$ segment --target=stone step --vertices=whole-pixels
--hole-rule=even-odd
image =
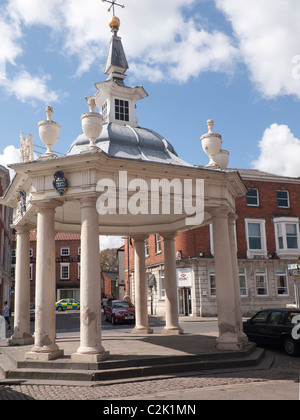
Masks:
[[[65,358],[52,361],[24,360],[16,360],[16,367],[19,368],[46,369],[56,369],[99,370],[104,370],[119,369],[138,366],[159,365],[164,365],[177,363],[209,361],[220,359],[220,353],[218,352],[195,355],[165,356],[152,356],[154,357],[137,356],[121,360],[118,358],[114,360],[112,355],[110,359],[97,363],[80,363],[72,361],[70,358],[66,357]],[[234,358],[236,359],[243,358],[250,356],[256,348],[256,344],[250,344],[240,351],[234,352],[222,352],[222,360],[226,360]],[[12,358],[14,357],[13,349],[10,349],[9,353]]]
[[[47,369],[38,367],[34,368],[32,366],[12,368],[5,372],[6,379],[49,380],[88,381],[109,381],[121,379],[127,379],[168,375],[173,374],[192,373],[215,370],[216,369],[237,369],[258,366],[264,357],[265,351],[254,346],[249,355],[248,351],[246,357],[238,357],[233,353],[231,358],[217,358],[197,360],[192,361],[191,358],[179,360],[175,360],[171,356],[166,364],[157,363],[156,358],[144,360],[135,360],[135,364],[125,362],[122,368],[110,365],[110,367],[106,366],[106,369],[96,370],[78,369],[64,368],[62,364],[51,364]]]

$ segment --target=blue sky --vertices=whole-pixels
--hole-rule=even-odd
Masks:
[[[121,0],[127,8],[116,10],[121,22],[120,32],[130,68],[127,72],[126,85],[143,85],[150,97],[138,102],[137,115],[141,126],[155,130],[172,143],[179,156],[192,164],[205,165],[209,160],[202,150],[200,136],[207,132],[206,121],[212,117],[215,121],[215,131],[223,135],[223,148],[230,151],[230,168],[254,168],[289,176],[300,176],[300,129],[299,124],[300,100],[300,4],[294,0],[196,0]],[[44,110],[48,104],[54,107],[53,119],[62,125],[60,139],[53,149],[64,154],[81,131],[80,115],[88,110],[85,97],[95,93],[94,83],[107,79],[103,73],[110,36],[108,5],[99,0],[0,0],[2,13],[0,19],[0,164],[5,165],[18,161],[19,131],[33,135],[34,144],[43,146],[38,136],[37,123],[45,118]]]

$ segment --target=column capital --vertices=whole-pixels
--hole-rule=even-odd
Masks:
[[[50,211],[55,211],[56,208],[63,205],[63,204],[61,201],[53,199],[48,199],[50,200],[44,200],[32,202],[32,205],[36,208],[37,212]]]
[[[81,207],[88,207],[95,206],[96,209],[96,203],[98,199],[98,197],[92,196],[88,196],[79,200]]]
[[[161,232],[160,234],[163,238],[165,240],[174,240],[177,235],[178,235],[178,232],[176,231],[172,231],[174,232]]]
[[[149,238],[149,235],[147,234],[136,234],[130,237],[136,242],[140,241],[144,241]]]
[[[226,207],[224,206],[220,206],[222,207],[218,207],[211,210],[209,210],[210,215],[211,214],[213,219],[218,218],[228,218],[230,210]]]
[[[238,215],[236,213],[230,212],[228,215],[229,222],[234,223],[235,223],[238,218]]]
[[[29,232],[35,228],[33,226],[23,225],[15,225],[11,224],[10,227],[16,231],[16,234],[26,233]]]

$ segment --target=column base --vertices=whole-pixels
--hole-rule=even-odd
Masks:
[[[153,334],[153,329],[149,327],[138,327],[136,326],[131,332],[131,334]]]
[[[16,346],[20,345],[21,346],[34,344],[34,337],[30,334],[24,333],[23,336],[14,336],[14,335],[7,340],[8,347],[9,346]]]
[[[33,360],[46,361],[58,359],[63,357],[64,355],[64,350],[62,350],[58,349],[50,352],[38,352],[32,351],[25,354],[25,359],[28,360]]]
[[[164,327],[164,328],[161,332],[162,335],[179,335],[184,334],[184,331],[179,327]]]
[[[220,350],[231,351],[236,351],[240,350],[244,348],[244,345],[242,341],[236,336],[220,336],[220,337],[216,339],[216,349]]]
[[[90,353],[75,353],[71,355],[71,359],[73,362],[80,363],[97,363],[108,359],[110,355],[110,352],[106,351],[105,351],[101,353],[88,354]]]
[[[241,331],[238,335],[238,338],[240,342],[241,342],[244,347],[248,345],[249,344],[249,340],[246,334],[242,332]]]

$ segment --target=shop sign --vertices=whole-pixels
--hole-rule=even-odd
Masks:
[[[177,283],[179,288],[188,288],[192,287],[192,269],[190,268],[178,268],[177,271]]]

